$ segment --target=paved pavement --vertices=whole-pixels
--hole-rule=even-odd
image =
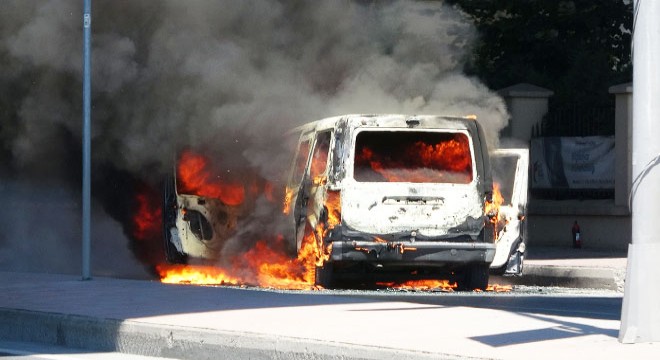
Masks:
[[[565,358],[634,359],[657,358],[659,344],[624,345],[617,341],[621,294],[615,291],[587,300],[605,304],[602,311],[585,303],[578,314],[534,307],[536,298],[529,300],[526,308],[513,309],[500,306],[470,306],[464,297],[443,297],[447,302],[396,300],[295,292],[254,291],[247,289],[167,285],[154,281],[98,278],[82,282],[78,276],[47,274],[0,272],[0,340],[37,342],[98,351],[117,351],[141,355],[191,359],[290,359],[458,359],[475,358],[486,359]],[[598,269],[626,270],[623,254],[567,249],[548,249],[530,253],[526,271],[559,284],[582,276]],[[492,301],[514,301],[494,294]],[[576,284],[600,284],[591,280],[581,281]],[[430,294],[441,301],[444,294]],[[581,301],[577,297],[568,301]]]
[[[509,278],[499,279],[502,283],[509,284],[530,285],[606,289],[623,292],[627,260],[627,253],[622,250],[616,250],[574,249],[570,247],[561,248],[555,247],[529,247],[523,270],[524,276],[517,278]]]

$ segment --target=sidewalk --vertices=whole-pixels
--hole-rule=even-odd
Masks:
[[[523,270],[523,276],[516,278],[502,278],[503,282],[507,284],[528,285],[605,289],[623,292],[628,254],[624,251],[614,251],[550,247],[529,247]]]
[[[134,354],[185,359],[448,359],[555,359],[560,358],[649,359],[656,358],[658,349],[654,344],[623,345],[617,341],[622,294],[559,298],[559,306],[545,303],[542,295],[491,294],[484,298],[466,294],[432,294],[392,299],[382,296],[368,297],[302,292],[253,291],[248,289],[167,285],[154,281],[95,278],[90,281],[80,281],[80,276],[27,273],[0,272],[0,341],[27,341],[100,351],[116,351]],[[595,271],[625,271],[625,257],[616,253],[553,248],[530,251],[526,272],[559,285],[567,285],[566,274],[579,284],[599,284],[589,274]]]

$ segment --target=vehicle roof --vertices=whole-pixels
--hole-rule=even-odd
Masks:
[[[436,128],[459,129],[470,129],[468,123],[476,121],[476,117],[472,116],[458,117],[460,116],[432,115],[415,115],[393,114],[350,114],[330,117],[311,122],[297,127],[291,130],[290,133],[299,132],[319,131],[334,128],[340,120],[346,120],[348,127],[377,127],[400,128],[411,128],[409,121],[418,121],[419,123],[413,128],[430,129]]]

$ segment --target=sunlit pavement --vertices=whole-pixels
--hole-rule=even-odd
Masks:
[[[346,358],[387,359],[463,358],[467,357],[504,359],[583,358],[615,359],[628,358],[657,358],[657,344],[622,345],[617,341],[622,293],[615,292],[562,296],[519,294],[431,293],[401,296],[357,296],[351,292],[326,292],[267,291],[233,288],[201,287],[161,284],[157,282],[100,278],[82,282],[78,276],[1,272],[0,280],[0,339],[39,342],[100,351],[117,351],[144,355],[194,359],[218,358],[218,354],[226,354],[226,358],[247,359],[277,357],[315,359]]]
[[[543,247],[529,246],[524,268],[524,276],[517,278],[507,278],[495,280],[505,284],[535,285],[544,286],[559,286],[581,288],[607,289],[622,292],[624,287],[627,258],[627,252],[619,250],[610,251],[589,249],[574,249],[570,247]]]

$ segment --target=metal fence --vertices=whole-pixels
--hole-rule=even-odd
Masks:
[[[610,106],[606,107],[599,107],[585,108],[578,105],[565,106],[565,107],[550,109],[549,111],[540,123],[535,125],[533,129],[532,137],[570,136],[571,137],[594,136],[610,136],[614,135],[615,129],[615,108]]]
[[[613,136],[615,132],[615,110],[614,106],[585,108],[578,105],[570,105],[565,107],[550,109],[541,122],[535,125],[532,131],[532,137],[574,137],[597,136]],[[579,189],[555,188],[553,189],[530,189],[531,194],[534,198],[558,200],[577,199],[614,199],[614,189]]]

